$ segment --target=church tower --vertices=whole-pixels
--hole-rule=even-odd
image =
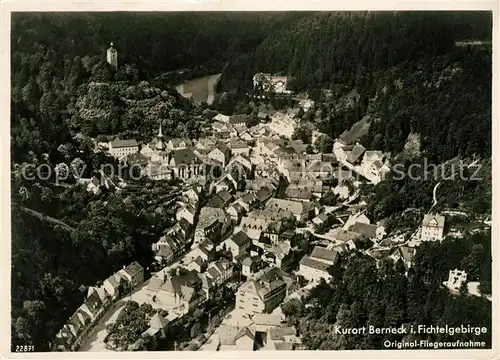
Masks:
[[[107,51],[107,62],[111,65],[116,69],[118,66],[118,53],[116,49],[114,47],[113,42],[111,42],[110,47]]]
[[[157,140],[156,147],[157,150],[161,151],[165,150],[166,146],[163,139],[162,128],[162,127],[160,122],[159,132],[157,136]]]

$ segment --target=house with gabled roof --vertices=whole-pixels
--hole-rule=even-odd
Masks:
[[[399,246],[391,253],[389,257],[395,262],[396,262],[400,260],[402,261],[407,271],[411,266],[416,252],[415,249],[407,246]]]
[[[112,298],[116,298],[119,294],[120,284],[120,282],[125,280],[119,275],[119,272],[114,274],[109,277],[103,282],[103,286],[106,290],[106,291]]]
[[[365,237],[366,238],[374,241],[379,238],[378,228],[376,225],[368,224],[361,222],[357,222],[352,226],[351,226],[349,230],[353,232],[357,233]]]
[[[346,160],[353,165],[361,161],[361,157],[365,151],[365,149],[361,144],[357,143],[353,148],[351,151],[346,154]]]
[[[265,313],[271,313],[275,308],[281,304],[287,293],[290,279],[289,280],[279,268],[272,267],[255,274],[253,278],[244,283],[238,290],[236,297],[236,306],[248,314]]]
[[[300,260],[298,274],[303,276],[307,281],[314,281],[322,278],[326,280],[324,281],[328,281],[332,278],[328,271],[331,265],[313,258],[306,256]]]
[[[163,276],[153,276],[150,281],[147,287],[148,296],[152,296],[152,301],[161,306],[175,307],[178,312],[185,314],[195,309],[201,303],[207,299],[206,293],[202,288],[202,283],[196,271],[190,271],[184,274],[172,276],[165,279]]]
[[[363,211],[350,215],[348,219],[344,224],[342,228],[344,230],[349,231],[354,224],[359,223],[370,224],[370,221]]]
[[[265,204],[268,200],[272,198],[274,194],[274,189],[273,189],[269,187],[265,186],[256,192],[256,196],[258,200],[261,205]]]
[[[133,262],[127,266],[125,266],[119,271],[121,276],[130,284],[131,288],[134,288],[144,282],[144,268],[137,262],[135,261]]]
[[[183,149],[190,147],[194,146],[193,145],[191,140],[186,138],[173,138],[168,141],[167,145],[167,149],[171,151]]]
[[[219,260],[215,262],[211,262],[206,272],[206,276],[211,280],[213,285],[221,285],[227,281],[233,276],[234,266],[230,261],[223,259],[224,260]]]
[[[236,202],[232,203],[227,209],[227,213],[236,224],[238,224],[246,212],[242,205]]]
[[[246,351],[253,351],[257,349],[257,346],[254,332],[247,326],[241,328],[229,325],[223,325],[219,328],[218,335],[218,340],[217,351],[233,351],[237,350]]]
[[[222,142],[218,142],[216,146],[208,155],[209,158],[216,161],[224,167],[225,167],[229,160],[231,153],[231,151],[229,147],[223,143]]]
[[[191,205],[196,204],[199,202],[200,192],[196,186],[193,186],[188,189],[189,190],[184,191],[182,195],[187,201],[187,202],[191,204]]]
[[[238,183],[230,173],[226,174],[214,184],[212,188],[214,189],[216,193],[218,193],[222,191],[226,191],[230,193],[234,193],[239,188]]]
[[[247,213],[254,209],[258,204],[258,199],[254,193],[245,193],[245,194],[235,201],[239,204],[244,208]]]
[[[117,139],[109,142],[108,148],[110,155],[116,158],[120,158],[127,155],[139,152],[139,145],[135,139],[123,140]]]
[[[245,232],[239,231],[233,235],[224,242],[226,249],[232,253],[233,258],[243,253],[247,252],[251,244],[251,240]]]
[[[196,212],[196,211],[191,205],[187,204],[177,211],[176,216],[177,221],[179,221],[183,219],[187,220],[189,224],[193,225],[194,223],[194,219]]]
[[[158,242],[152,245],[152,252],[153,250],[155,260],[162,263],[170,264],[177,255],[181,252],[182,247],[171,235],[167,234],[160,238]]]
[[[283,212],[288,211],[292,213],[295,218],[299,221],[305,221],[309,219],[313,216],[314,212],[314,204],[309,202],[301,202],[274,198],[270,199],[266,205],[266,209],[273,212]]]
[[[422,241],[428,241],[441,240],[443,239],[445,222],[445,217],[437,214],[426,214],[422,222],[421,233],[420,237]]]
[[[255,255],[253,256],[246,256],[241,262],[242,274],[247,277],[252,276],[250,275],[256,272],[257,272],[259,268],[262,261],[260,257],[260,256]]]
[[[316,225],[321,226],[325,225],[328,221],[329,220],[329,216],[326,213],[322,212],[314,218],[313,217],[312,222]]]
[[[186,255],[186,258],[188,262],[192,261],[197,258],[199,257],[204,261],[210,262],[213,258],[215,254],[215,247],[214,243],[210,240],[209,239],[205,239],[200,243]]]

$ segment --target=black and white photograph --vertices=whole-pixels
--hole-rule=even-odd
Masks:
[[[4,79],[11,84],[3,144],[10,153],[4,206],[10,233],[8,257],[5,301],[11,305],[2,322],[10,323],[10,353],[94,352],[99,356],[120,356],[120,352],[202,351],[201,358],[214,358],[226,351],[261,352],[272,358],[272,351],[393,350],[402,358],[410,351],[453,350],[450,356],[468,351],[494,350],[494,306],[493,227],[493,66],[493,10],[363,10],[199,11],[188,11],[12,11],[9,16],[10,72]]]

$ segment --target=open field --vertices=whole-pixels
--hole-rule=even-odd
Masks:
[[[187,98],[191,98],[195,103],[207,102],[208,104],[212,104],[214,100],[215,96],[216,87],[219,80],[222,74],[221,73],[213,75],[207,76],[191,80],[184,83],[176,86],[176,90],[183,96]]]

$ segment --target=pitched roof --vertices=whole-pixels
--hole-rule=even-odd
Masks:
[[[295,215],[300,215],[309,210],[311,210],[315,207],[313,203],[304,203],[299,201],[295,201],[273,198],[266,204],[266,209],[273,210],[284,211],[286,210],[291,212]]]
[[[231,238],[234,243],[240,247],[251,242],[250,238],[248,236],[245,232],[241,231],[239,231],[239,232],[233,235],[232,236]]]
[[[309,188],[292,187],[288,187],[285,192],[288,197],[291,198],[298,199],[309,200],[312,198],[313,194],[313,190]]]
[[[221,142],[217,142],[216,146],[215,148],[219,150],[224,154],[226,155],[230,150],[230,148],[225,144]]]
[[[248,146],[246,142],[241,140],[236,139],[232,139],[229,144],[232,149],[237,149],[248,148]]]
[[[118,286],[119,285],[117,280],[115,274],[112,275],[105,280],[105,281],[107,280],[115,290]]]
[[[171,142],[174,147],[176,147],[180,145],[183,141],[187,146],[191,146],[192,144],[191,140],[186,138],[173,138],[168,141]]]
[[[305,256],[300,260],[300,264],[308,267],[316,269],[316,270],[327,271],[330,265],[329,265],[325,263],[314,259],[310,257]]]
[[[244,114],[240,114],[238,115],[234,115],[229,118],[229,123],[232,124],[245,123],[249,117],[248,115]]]
[[[184,149],[178,149],[173,151],[172,154],[173,159],[172,157],[173,164],[174,166],[185,165],[198,164],[201,162],[200,160],[191,149],[187,148]]]
[[[241,338],[246,336],[255,341],[255,337],[254,336],[248,327],[246,326],[239,331],[235,337],[235,341],[239,340]]]
[[[226,203],[232,199],[232,195],[226,190],[224,190],[217,193],[217,195]]]
[[[360,222],[356,222],[351,228],[350,231],[360,234],[361,234],[369,238],[375,238],[376,234],[377,226]]]
[[[239,203],[236,203],[232,204],[230,208],[233,208],[237,213],[238,214],[242,214],[246,211],[245,210]]]
[[[275,342],[274,344],[275,350],[280,351],[289,351],[293,350],[293,343],[287,342]]]
[[[380,160],[383,158],[383,154],[382,151],[367,150],[364,154],[363,160],[371,162],[375,161]]]
[[[325,248],[317,246],[315,246],[310,256],[312,258],[320,259],[330,261],[335,261],[338,255],[337,252],[329,250]]]
[[[434,227],[433,226],[435,225],[432,225],[433,220],[434,220],[436,224],[435,227],[444,228],[445,218],[445,217],[440,215],[426,214],[422,222],[422,226]]]
[[[251,193],[246,193],[239,199],[245,203],[249,204],[255,202],[257,200],[258,200],[255,194]]]
[[[356,162],[363,153],[364,153],[365,149],[362,145],[358,144],[356,144],[353,148],[347,155],[347,162],[348,160],[351,164],[352,163]]]
[[[144,269],[138,262],[134,261],[122,270],[130,276],[132,277],[138,273],[144,270]]]
[[[250,266],[255,263],[257,263],[261,261],[261,258],[258,256],[246,256],[242,261],[242,265],[249,266]]]
[[[165,328],[168,324],[168,320],[167,320],[157,312],[153,316],[150,320],[150,324],[149,322],[150,327],[154,328],[155,329],[161,329]]]
[[[411,262],[413,258],[415,253],[415,249],[408,247],[404,246],[399,248],[400,253],[402,258],[406,261],[407,261]]]
[[[253,318],[253,320],[256,325],[275,326],[280,326],[282,322],[281,316],[277,315],[269,314],[255,314]]]
[[[219,327],[218,336],[220,345],[235,345],[235,341],[236,337],[240,332],[241,329],[235,326],[223,324]]]
[[[113,148],[118,148],[131,147],[138,146],[136,139],[122,140],[117,139],[111,142],[112,149]]]
[[[260,202],[264,202],[265,201],[271,196],[273,191],[267,187],[262,187],[261,189],[257,191],[256,196]]]
[[[290,327],[279,327],[273,328],[269,330],[269,337],[273,340],[284,340],[284,336],[292,336],[296,335],[296,329],[293,327],[288,326]]]
[[[220,209],[224,207],[225,205],[225,203],[221,197],[217,194],[216,194],[208,201],[207,206],[207,207],[218,208]]]

